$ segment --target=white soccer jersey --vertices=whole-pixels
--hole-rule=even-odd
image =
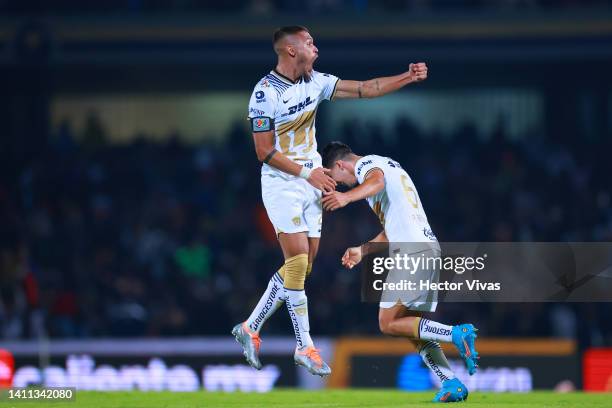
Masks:
[[[361,158],[356,162],[355,173],[359,184],[363,183],[368,172],[377,168],[384,172],[385,185],[384,189],[374,196],[367,198],[368,203],[378,217],[390,242],[438,242],[430,227],[416,188],[408,174],[402,168],[399,163],[389,158],[376,155],[369,155]]]
[[[259,81],[255,87],[250,100],[248,117],[251,121],[253,132],[262,132],[274,129],[275,133],[275,148],[288,158],[301,164],[314,168],[321,166],[321,158],[317,150],[315,119],[318,106],[322,101],[332,99],[339,79],[335,76],[314,71],[309,79],[301,78],[294,83],[274,70]],[[291,176],[264,163],[262,167],[262,174],[273,174],[287,177]]]

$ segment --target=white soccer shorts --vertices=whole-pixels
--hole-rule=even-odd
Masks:
[[[263,174],[261,178],[262,192],[262,198],[269,218],[277,233],[290,233],[307,232],[307,237],[320,238],[322,225],[322,206],[321,202],[322,192],[310,185],[306,179],[287,175]]]

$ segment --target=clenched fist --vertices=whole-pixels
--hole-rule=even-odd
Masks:
[[[413,63],[409,65],[409,71],[411,78],[413,82],[418,82],[423,81],[427,79],[427,75],[428,69],[426,63],[422,62],[418,62],[420,63]]]

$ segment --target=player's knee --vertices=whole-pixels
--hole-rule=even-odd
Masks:
[[[285,275],[284,282],[285,288],[296,290],[304,290],[304,283],[308,267],[308,254],[304,253],[286,259],[284,266]]]
[[[390,331],[390,325],[392,320],[393,319],[382,316],[380,316],[379,319],[379,328],[382,334],[391,334]]]

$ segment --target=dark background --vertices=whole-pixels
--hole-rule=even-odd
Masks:
[[[608,1],[436,1],[243,1],[235,2],[179,1],[41,2],[0,0],[0,335],[0,339],[131,336],[227,335],[234,323],[244,320],[283,259],[260,198],[259,167],[243,116],[214,140],[204,133],[196,141],[186,142],[180,133],[169,132],[159,139],[142,132],[124,143],[115,143],[100,116],[92,110],[80,131],[68,118],[56,125],[52,106],[66,96],[129,95],[149,96],[204,92],[244,92],[244,115],[252,88],[275,64],[270,35],[277,26],[297,23],[309,26],[321,53],[315,69],[347,79],[363,79],[402,72],[410,62],[427,61],[431,77],[424,83],[401,91],[401,95],[451,95],[455,92],[510,92],[524,88],[535,94],[543,107],[537,126],[510,138],[513,116],[498,116],[495,126],[483,132],[475,119],[457,120],[458,125],[447,131],[425,129],[407,112],[394,118],[391,133],[374,120],[363,126],[347,119],[335,134],[324,133],[341,101],[321,106],[317,123],[319,148],[332,139],[345,141],[358,153],[388,155],[404,165],[417,186],[433,230],[441,241],[608,241],[612,239],[610,184],[612,139],[612,4]],[[380,229],[365,203],[357,203],[338,213],[325,214],[320,253],[307,284],[313,335],[336,335],[377,333],[376,306],[359,303],[359,274],[342,269],[338,261],[345,248],[373,237]],[[452,322],[471,321],[487,336],[552,336],[578,339],[582,346],[612,345],[611,304],[461,304],[441,304],[435,320]],[[263,334],[290,334],[289,322],[282,310],[267,323]],[[373,101],[365,101],[353,114],[357,120]]]

